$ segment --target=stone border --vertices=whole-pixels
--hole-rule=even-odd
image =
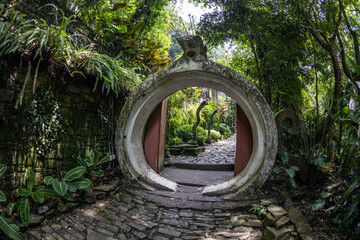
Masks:
[[[118,159],[123,172],[127,178],[140,180],[155,188],[176,191],[177,187],[176,183],[162,177],[154,171],[146,161],[143,149],[143,139],[147,121],[156,106],[166,97],[179,90],[190,87],[204,87],[213,88],[223,92],[234,99],[244,111],[251,124],[254,142],[252,155],[245,169],[235,177],[228,181],[219,184],[207,186],[203,189],[202,194],[211,195],[220,195],[233,194],[227,198],[235,198],[238,194],[260,188],[266,180],[272,168],[277,151],[277,128],[272,112],[265,99],[254,85],[235,71],[225,66],[210,61],[204,56],[198,55],[190,60],[183,57],[168,67],[148,77],[134,92],[129,98],[122,109],[117,123],[116,144]]]

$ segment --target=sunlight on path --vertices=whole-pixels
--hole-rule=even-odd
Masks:
[[[206,145],[206,151],[196,156],[191,156],[177,155],[179,156],[172,155],[165,160],[170,164],[177,163],[182,163],[205,164],[234,164],[235,162],[236,137],[236,133],[230,137],[221,141],[219,141],[210,145]]]

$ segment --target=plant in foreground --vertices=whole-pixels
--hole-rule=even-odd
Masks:
[[[52,185],[53,188],[55,192],[52,192],[52,198],[57,198],[64,197],[66,200],[73,201],[74,199],[71,193],[75,193],[78,190],[82,189],[86,189],[90,187],[91,183],[90,179],[86,178],[83,177],[84,172],[85,174],[86,168],[82,166],[78,166],[68,171],[62,179],[53,178],[52,176],[46,176],[44,179],[44,183],[47,185]]]
[[[80,156],[77,157],[78,164],[86,168],[85,173],[86,173],[94,177],[102,177],[104,174],[104,172],[101,168],[100,170],[100,165],[101,165],[108,162],[110,159],[108,155],[107,155],[100,159],[99,156],[98,151],[95,149],[94,149],[90,151],[89,158],[87,159],[83,158]]]
[[[252,204],[252,206],[249,210],[249,212],[254,212],[260,216],[265,215],[267,212],[267,210],[265,206],[257,204]]]
[[[6,218],[5,217],[3,213],[0,213],[0,229],[8,236],[16,240],[21,240],[25,239],[24,235],[20,233],[20,230],[18,226],[14,224],[11,224],[10,220]],[[6,165],[2,164],[0,164],[0,177],[2,176],[7,169]],[[6,202],[7,199],[4,193],[0,190],[0,202]]]
[[[289,166],[289,158],[288,153],[284,151],[281,155],[281,161],[283,165],[284,166],[278,167],[276,167],[272,170],[276,173],[279,173],[283,171],[285,171],[287,174],[289,178],[289,180],[291,184],[294,188],[296,187],[296,183],[294,179],[295,173],[295,172],[299,170],[300,169],[296,166]]]

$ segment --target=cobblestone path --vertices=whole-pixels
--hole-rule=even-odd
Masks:
[[[182,163],[205,164],[234,164],[235,159],[236,139],[236,134],[234,134],[228,138],[206,146],[205,152],[202,153],[196,156],[188,156],[180,155],[176,156],[172,155],[165,160],[170,164],[177,163]]]
[[[264,234],[276,237],[285,236],[280,239],[298,239],[298,233],[288,217],[286,211],[281,207],[273,205],[271,201],[267,200],[260,203],[268,206],[269,217],[262,220],[255,214],[249,212],[250,205],[239,202],[231,202],[230,205],[224,202],[211,202],[210,196],[204,202],[185,199],[180,200],[170,196],[161,196],[145,190],[137,189],[125,190],[128,186],[106,200],[99,200],[93,204],[85,204],[69,213],[58,216],[43,222],[41,226],[28,230],[27,235],[28,239],[64,239],[68,240],[77,239],[102,240],[123,239],[152,239],[156,240],[181,239],[263,239],[265,226],[270,225],[274,227],[267,227]]]

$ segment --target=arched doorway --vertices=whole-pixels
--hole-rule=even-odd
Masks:
[[[165,137],[167,122],[166,124],[168,110],[169,100],[166,98],[158,104],[158,105],[150,116],[147,122],[143,143],[145,158],[155,172],[160,173],[164,168],[165,159],[164,155],[165,149]],[[241,107],[236,103],[236,145],[235,150],[236,153],[234,161],[234,167],[226,166],[226,168],[231,169],[233,168],[234,176],[238,175],[243,170],[244,170],[251,156],[253,145],[253,139],[250,122]],[[203,169],[205,168],[217,169],[213,166],[208,165],[200,167]],[[190,169],[195,169],[196,165],[192,165]],[[221,165],[219,165],[219,171],[222,171]],[[190,167],[184,164],[184,168]]]
[[[252,138],[252,150],[247,164],[240,173],[228,181],[218,184],[207,186],[203,189],[202,194],[215,195],[240,194],[241,192],[259,188],[267,178],[271,170],[277,151],[277,128],[271,110],[264,98],[254,85],[232,69],[210,61],[206,57],[206,50],[202,43],[201,38],[197,36],[187,36],[180,41],[184,51],[184,56],[170,66],[148,77],[135,91],[127,101],[122,110],[117,124],[116,141],[118,159],[124,173],[128,178],[140,180],[155,188],[176,191],[177,184],[162,177],[152,169],[145,158],[143,142],[148,121],[155,108],[170,94],[181,89],[195,86],[212,88],[221,91],[235,100],[241,109],[243,115],[248,121]]]

